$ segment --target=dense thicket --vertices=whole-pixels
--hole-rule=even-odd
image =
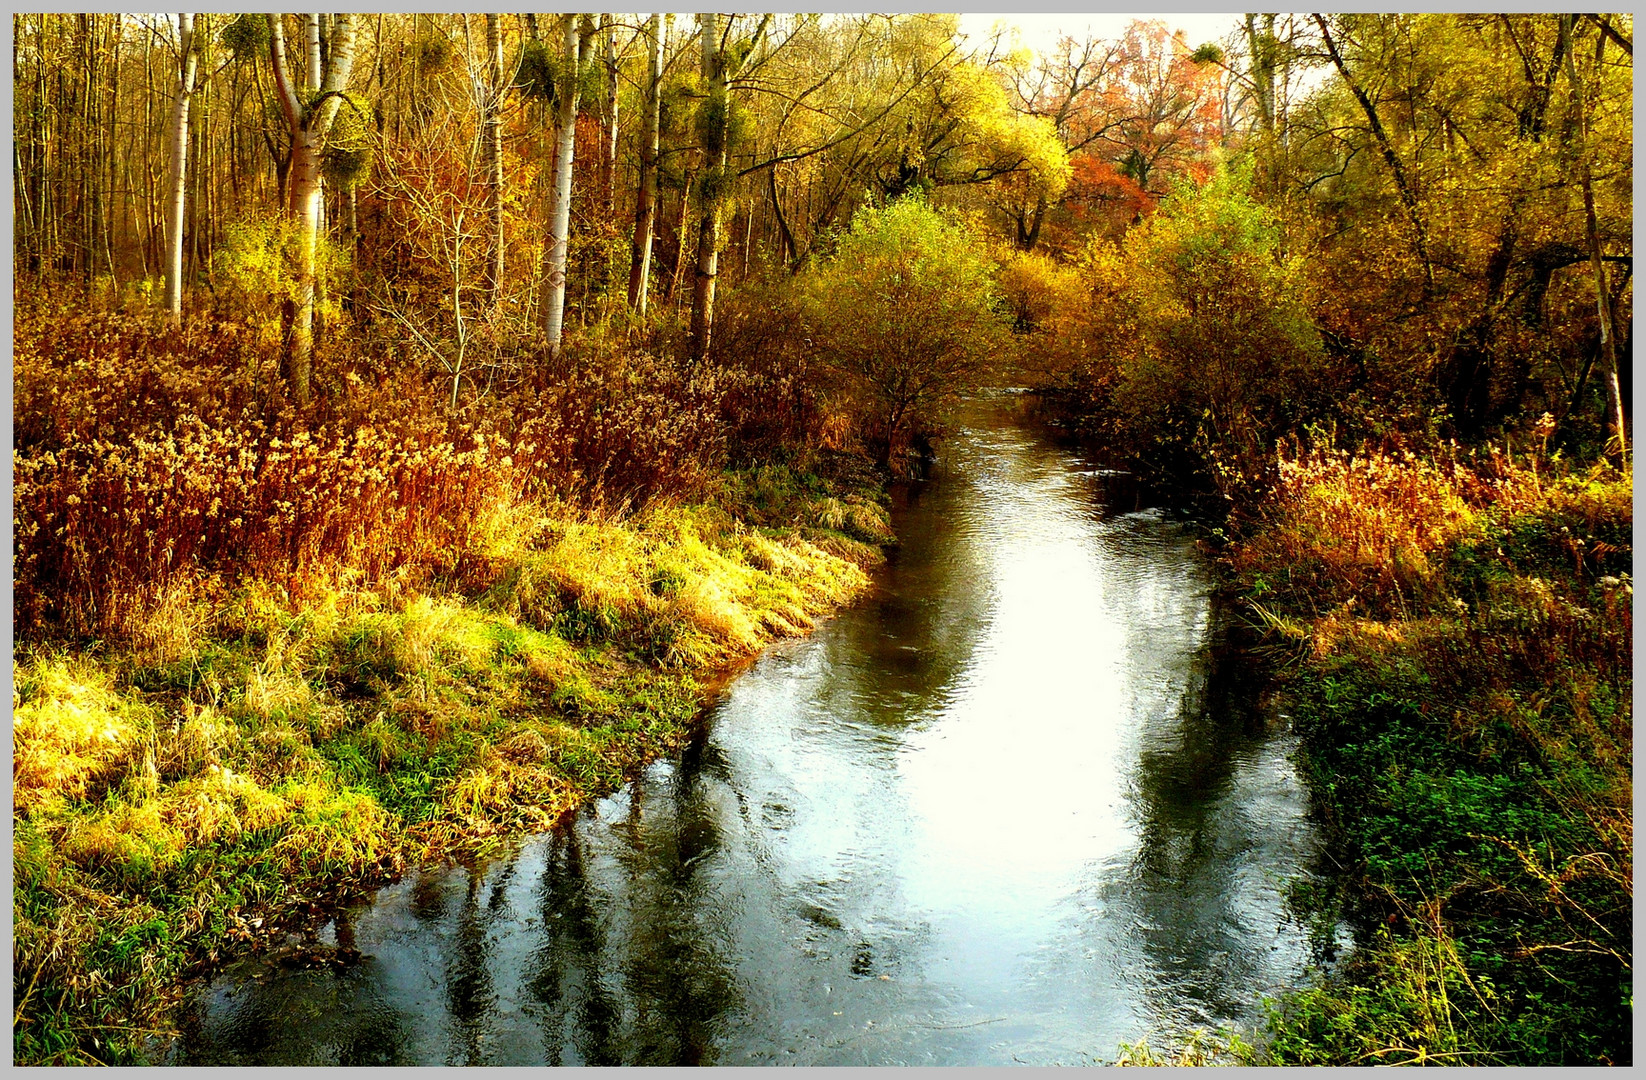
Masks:
[[[1204,63],[1224,65],[1244,93],[1291,104],[1260,111],[1255,128],[1216,182],[1181,188],[1171,207],[1116,239],[1093,239],[1079,255],[1088,269],[1064,285],[1077,291],[1052,303],[1065,345],[1069,399],[1078,422],[1135,464],[1225,497],[1273,466],[1274,441],[1309,430],[1332,433],[1341,444],[1517,437],[1547,411],[1556,421],[1552,446],[1591,456],[1629,420],[1632,278],[1632,66],[1627,17],[1357,15],[1249,26],[1246,47],[1268,61],[1257,69],[1207,48]]]

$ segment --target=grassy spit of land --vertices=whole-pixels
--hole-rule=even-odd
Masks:
[[[694,374],[639,355],[572,357],[554,387],[529,388],[499,408],[452,418],[423,384],[343,376],[329,406],[299,417],[280,404],[278,376],[251,336],[232,326],[202,325],[166,333],[137,320],[24,308],[18,321],[15,481],[14,822],[14,1061],[32,1064],[140,1063],[162,1043],[190,978],[312,920],[331,905],[422,861],[474,855],[526,831],[543,829],[688,736],[709,676],[777,638],[800,634],[863,588],[890,535],[880,474],[849,455],[808,452],[737,465],[717,449],[734,401],[769,422],[760,387],[721,369]]]

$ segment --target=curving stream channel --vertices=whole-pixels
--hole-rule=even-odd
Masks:
[[[1241,683],[1239,657],[1223,659],[1208,570],[1183,527],[1139,505],[1135,491],[1015,421],[1016,399],[1004,394],[967,405],[932,478],[900,497],[894,523],[902,543],[870,598],[803,639],[774,646],[726,690],[695,746],[580,813],[570,827],[529,840],[503,860],[412,875],[324,929],[321,938],[361,952],[355,964],[294,971],[252,962],[222,973],[202,993],[172,1062],[243,1064],[1053,1064],[1110,1060],[1121,1043],[1260,1016],[1259,998],[1297,982],[1310,956],[1307,932],[1285,913],[1286,882],[1310,870],[1318,849],[1285,733],[1273,729]]]

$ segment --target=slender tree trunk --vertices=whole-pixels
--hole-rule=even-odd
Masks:
[[[211,98],[209,85],[202,85],[198,92],[198,100],[191,111],[190,126],[193,145],[190,155],[193,166],[190,172],[187,221],[188,251],[186,265],[187,279],[198,282],[203,251],[209,244],[209,181],[212,175],[211,142],[210,136]],[[196,23],[195,32],[209,39],[209,23],[204,15]]]
[[[719,18],[714,12],[699,15],[702,40],[702,75],[708,97],[703,107],[709,111],[706,123],[701,124],[705,171],[698,184],[701,211],[696,270],[690,326],[690,356],[699,363],[709,355],[712,338],[713,316],[724,209],[735,176],[728,168],[730,113],[733,105],[729,83],[742,59],[728,65]],[[772,16],[765,14],[749,40],[738,47],[737,54],[745,59],[758,47]]]
[[[1276,46],[1274,34],[1275,15],[1245,13],[1244,24],[1250,56],[1251,75],[1257,107],[1259,135],[1259,178],[1261,187],[1267,192],[1274,192],[1278,178],[1274,158],[1276,149],[1275,142],[1276,97],[1275,72]]]
[[[579,15],[563,16],[563,49],[564,69],[557,93],[554,188],[544,264],[544,300],[543,325],[551,359],[558,359],[562,349],[570,218],[579,82],[578,77],[588,42]]]
[[[751,200],[745,211],[744,233],[742,240],[741,265],[741,280],[746,281],[749,273],[754,214],[754,208]]]
[[[663,33],[661,13],[652,13],[648,24],[649,56],[639,153],[640,174],[637,198],[628,294],[629,305],[643,317],[646,310],[658,191],[657,171],[659,151],[660,94],[663,66]]]
[[[688,171],[682,187],[680,208],[676,226],[676,251],[667,294],[668,298],[672,301],[679,291],[683,274],[688,243],[690,201],[692,188],[695,177]]]
[[[1049,206],[1044,194],[1037,196],[1033,210],[1019,214],[1017,225],[1017,245],[1020,251],[1031,252],[1037,244]]]
[[[611,24],[612,16],[602,14],[601,19],[604,24],[602,38],[606,78],[605,95],[602,105],[602,206],[606,221],[612,221],[616,195],[616,164],[619,129],[619,58],[616,43],[616,31]]]
[[[767,170],[768,178],[768,187],[773,215],[779,232],[780,257],[792,273],[799,262],[798,243],[784,215],[776,177],[776,163]]]
[[[143,48],[145,75],[144,112],[141,136],[145,149],[152,125],[155,90],[152,58],[155,51],[154,46],[155,34],[151,27],[147,47]],[[144,274],[147,279],[149,264],[158,261],[163,264],[163,241],[158,249],[155,243],[156,225],[153,200],[143,199],[143,222],[145,238],[143,248]],[[141,156],[146,191],[156,190],[152,158],[146,151]]]
[[[1628,451],[1626,427],[1619,389],[1613,320],[1599,235],[1588,149],[1588,133],[1583,87],[1575,62],[1575,42],[1570,40],[1578,16],[1562,15],[1562,32],[1571,44],[1565,51],[1565,63],[1576,116],[1578,166],[1584,206],[1587,244],[1594,286],[1600,333],[1600,353],[1603,366],[1609,426],[1614,428],[1620,454],[1626,458]],[[1597,44],[1597,71],[1602,57],[1606,38],[1602,35]]]
[[[78,182],[81,205],[78,242],[85,287],[89,297],[95,278],[95,257],[100,230],[98,223],[97,146],[95,97],[97,50],[95,38],[95,27],[98,16],[94,13],[78,15],[83,65],[77,90],[80,125],[78,144]]]
[[[702,362],[708,354],[711,343],[714,302],[717,282],[722,210],[728,185],[726,144],[730,106],[720,45],[719,15],[711,12],[699,15],[702,44],[701,74],[708,95],[703,109],[710,110],[709,122],[702,126],[705,159],[704,172],[699,184],[700,215],[697,257],[690,323],[690,355],[694,361]]]
[[[504,184],[502,149],[502,108],[507,88],[503,79],[503,50],[498,13],[485,14],[488,83],[484,119],[484,134],[489,177],[488,181],[489,221],[492,244],[486,282],[489,294],[489,306],[495,311],[499,304],[504,272],[504,229],[503,206]]]
[[[182,302],[183,234],[186,186],[190,106],[197,66],[197,55],[194,45],[194,16],[190,12],[178,15],[180,32],[180,64],[172,116],[167,194],[167,250],[164,297],[165,313],[173,324],[180,323]]]
[[[114,231],[118,222],[117,186],[118,170],[118,90],[120,63],[121,20],[117,15],[110,23],[109,43],[111,59],[107,102],[106,122],[102,125],[101,136],[104,142],[103,165],[104,210],[102,235],[105,259],[111,278],[111,298],[119,298],[119,275],[113,252]]]

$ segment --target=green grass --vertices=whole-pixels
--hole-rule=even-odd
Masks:
[[[1396,599],[1362,618],[1348,600],[1324,609],[1314,573],[1290,586],[1296,565],[1346,565],[1337,536],[1317,531],[1305,545],[1260,535],[1252,546],[1264,558],[1241,563],[1249,596],[1261,595],[1269,627],[1303,627],[1308,631],[1284,686],[1303,741],[1302,765],[1345,871],[1337,890],[1309,890],[1314,917],[1342,914],[1357,930],[1357,949],[1340,971],[1272,1004],[1261,1059],[1278,1063],[1598,1064],[1632,1061],[1632,692],[1630,589],[1632,494],[1627,477],[1602,472],[1544,482],[1513,475],[1499,490],[1519,493],[1484,499],[1429,551],[1423,577],[1358,565],[1355,571]],[[1268,528],[1293,529],[1285,509]]]

